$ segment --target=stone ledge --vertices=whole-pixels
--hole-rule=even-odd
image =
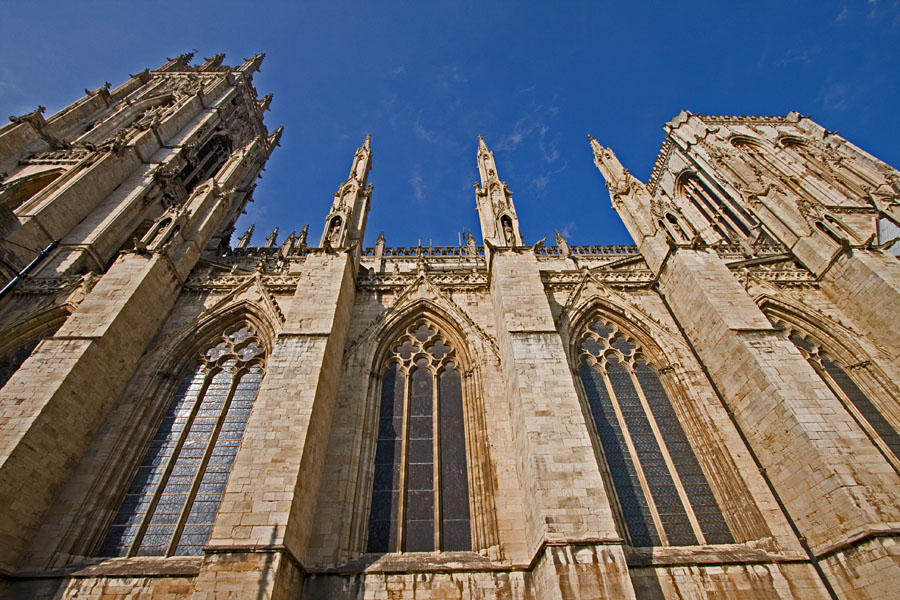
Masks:
[[[740,565],[764,563],[810,562],[806,554],[786,552],[775,553],[741,544],[725,544],[727,545],[672,547],[645,547],[639,548],[625,546],[626,563],[630,567],[713,565]]]

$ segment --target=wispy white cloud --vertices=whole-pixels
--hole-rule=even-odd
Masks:
[[[835,23],[845,21],[848,15],[848,9],[845,5],[841,11],[836,17],[834,21],[837,22]]]
[[[818,47],[815,46],[811,47],[798,49],[796,48],[789,49],[776,63],[777,66],[788,66],[794,63],[811,64],[814,58],[822,49]]]
[[[404,65],[400,65],[396,67],[391,71],[391,75],[397,75],[404,74],[406,70]]]
[[[8,92],[16,92],[20,91],[20,88],[14,84],[4,81],[0,80],[0,95],[4,94]]]
[[[417,138],[430,143],[437,143],[439,140],[439,135],[434,131],[429,130],[425,128],[420,119],[416,119],[414,126],[414,132]]]
[[[514,124],[511,132],[500,139],[496,146],[497,150],[514,151],[523,142],[533,135],[537,138],[537,143],[544,161],[549,164],[555,163],[559,159],[560,155],[558,148],[559,144],[559,137],[553,135],[549,127],[541,118],[544,108],[540,106],[535,109],[534,114],[523,117]]]
[[[820,91],[818,99],[825,107],[840,110],[849,108],[850,104],[850,99],[849,97],[851,89],[848,84],[841,82],[833,82],[828,84]]]
[[[535,177],[532,183],[535,190],[538,196],[542,196],[546,194],[547,188],[551,180],[550,175],[544,175]]]
[[[452,85],[462,85],[468,83],[468,79],[463,75],[459,66],[453,65],[451,66],[446,66],[443,68],[438,76],[438,85],[441,87],[449,87]]]
[[[570,222],[561,228],[557,228],[562,236],[570,240],[577,229],[577,225],[574,221],[570,221]]]
[[[420,165],[416,165],[409,178],[409,184],[412,186],[415,200],[420,203],[424,201],[427,188],[422,178]]]

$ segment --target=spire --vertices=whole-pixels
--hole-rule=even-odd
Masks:
[[[495,246],[504,247],[515,247],[523,244],[511,192],[505,182],[499,179],[494,156],[487,146],[480,134],[478,138],[477,163],[482,184],[476,184],[476,202],[479,213],[483,239]]]
[[[167,58],[167,63],[156,70],[162,72],[173,71],[189,70],[189,64],[193,57],[195,52],[190,52],[188,53],[184,53],[173,58]]]
[[[258,105],[261,112],[269,110],[270,105],[273,98],[273,94],[268,92],[263,98],[258,101]]]
[[[279,228],[276,226],[271,233],[266,239],[265,246],[263,247],[270,248],[275,245]]]
[[[385,240],[384,233],[380,232],[375,245],[375,256],[376,260],[380,260],[383,255],[385,244]]]
[[[607,187],[617,193],[622,194],[626,193],[630,190],[632,183],[639,183],[620,162],[615,154],[610,148],[602,146],[593,136],[588,135],[593,152],[595,165],[603,175],[606,181]]]
[[[260,53],[249,58],[245,58],[244,63],[237,70],[244,72],[248,75],[252,75],[252,73],[258,70],[265,57],[265,53]]]
[[[477,162],[481,181],[481,187],[486,189],[488,181],[494,180],[498,180],[497,171],[494,156],[487,146],[482,136],[480,134],[478,137]]]
[[[348,179],[356,179],[359,183],[359,185],[364,187],[366,184],[368,173],[371,168],[372,159],[371,144],[371,136],[367,134],[363,143],[356,151]]]
[[[300,245],[304,246],[307,245],[307,238],[309,225],[308,223],[303,226],[301,231],[298,236],[297,240],[296,245],[300,246]]]
[[[372,191],[372,185],[366,186],[369,172],[372,166],[371,136],[367,135],[362,144],[355,152],[348,177],[339,187],[335,194],[331,210],[327,218],[321,245],[326,241],[334,248],[350,247],[354,242],[361,243],[364,235],[365,225],[369,208],[369,201]]]
[[[255,224],[251,224],[248,228],[243,235],[241,235],[238,241],[237,248],[241,249],[247,247],[251,239],[255,226]]]
[[[282,244],[281,252],[281,256],[286,258],[289,254],[292,249],[294,248],[295,244],[294,244],[296,236],[295,232],[291,232],[291,234],[286,238]]]
[[[564,236],[556,229],[556,243],[558,251],[561,256],[568,257],[570,253],[568,245],[566,240]]]

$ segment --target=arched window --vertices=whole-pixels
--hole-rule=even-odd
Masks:
[[[377,445],[368,532],[367,552],[398,552],[466,551],[472,548],[470,520],[468,475],[463,407],[463,384],[454,352],[436,328],[423,321],[406,330],[393,345],[382,369]]]
[[[265,351],[253,331],[245,325],[229,332],[200,355],[198,362],[183,378],[136,473],[98,554],[104,556],[200,555],[211,533],[216,514],[261,381]]]
[[[783,331],[799,350],[878,448],[891,464],[900,472],[900,435],[896,429],[885,417],[848,374],[853,371],[852,366],[828,353],[821,344],[809,337],[804,335],[785,323],[775,320],[774,325]]]
[[[616,332],[616,328],[603,320],[594,320],[582,334],[579,341],[578,369],[612,485],[630,543],[634,546],[717,544],[733,542],[733,537],[691,445],[676,415],[656,370],[645,358],[637,344]]]
[[[189,194],[200,184],[216,174],[221,166],[225,163],[232,149],[232,140],[224,134],[217,134],[205,142],[198,150],[195,158],[184,167],[180,175],[181,179],[184,183],[186,192]]]
[[[714,191],[713,187],[693,173],[689,173],[680,177],[679,186],[681,194],[698,209],[709,222],[715,231],[731,244],[740,239],[753,239],[751,231],[759,228],[759,223],[757,219],[721,189]]]

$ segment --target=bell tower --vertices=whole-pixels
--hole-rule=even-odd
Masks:
[[[512,194],[508,188],[507,184],[499,179],[493,153],[489,149],[480,135],[477,153],[477,162],[481,182],[475,184],[476,198],[483,238],[488,243],[502,247],[515,247],[523,245],[519,224],[512,198]]]
[[[334,248],[344,248],[361,243],[363,239],[373,185],[367,185],[368,174],[372,167],[372,155],[369,135],[367,135],[363,143],[355,153],[348,178],[338,186],[331,210],[327,217],[321,240],[321,246],[325,247],[326,243]]]

